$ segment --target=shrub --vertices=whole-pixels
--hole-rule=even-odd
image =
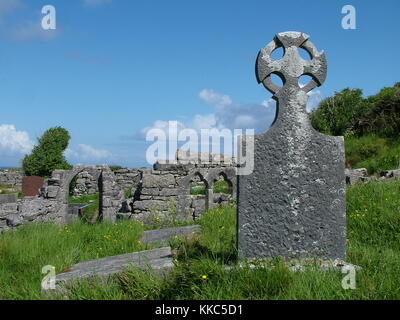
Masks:
[[[311,121],[315,129],[323,133],[333,135],[342,135],[347,136],[352,135],[353,127],[353,122],[356,117],[362,101],[362,91],[359,89],[344,89],[344,90],[322,101],[317,109],[312,111],[310,115]]]
[[[395,169],[400,167],[400,141],[398,138],[397,140],[379,137],[373,135],[370,135],[358,138],[354,137],[345,140],[346,162],[346,166],[352,168],[366,168],[369,174],[379,173],[381,171],[386,170]]]
[[[25,156],[22,162],[24,173],[29,176],[34,176],[49,177],[55,169],[71,169],[71,165],[66,160],[63,154],[64,150],[67,148],[70,138],[70,136],[67,130],[61,127],[55,127],[47,130],[38,140],[38,144],[32,150],[31,154]]]
[[[390,138],[397,138],[400,134],[400,83],[397,83],[392,87],[383,88],[378,94],[365,98],[362,97],[362,91],[359,89],[345,89],[322,101],[317,109],[312,111],[310,115],[311,122],[315,129],[323,133],[333,135],[341,135],[346,137],[367,135],[374,134],[381,137]]]

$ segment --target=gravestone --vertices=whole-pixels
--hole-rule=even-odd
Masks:
[[[316,47],[308,40],[310,36],[299,32],[284,32],[276,35],[273,41],[260,51],[256,64],[256,74],[258,82],[263,84],[272,94],[277,103],[277,110],[274,122],[269,131],[254,136],[254,169],[251,174],[238,176],[238,244],[239,256],[243,258],[263,258],[270,257],[340,259],[345,259],[345,180],[344,141],[343,137],[326,136],[313,129],[306,111],[308,92],[314,88],[323,84],[326,77],[327,65],[325,54],[317,51]],[[281,46],[284,50],[284,56],[279,60],[272,60],[271,53]],[[310,75],[312,79],[307,85],[299,85],[299,78],[303,75]],[[271,74],[277,74],[284,84],[280,87],[273,83]],[[298,51],[303,49],[309,53],[311,60],[307,61],[301,57]],[[243,142],[242,147],[247,148]]]
[[[69,283],[78,280],[86,279],[92,277],[98,277],[103,279],[107,279],[112,275],[120,273],[131,267],[137,268],[148,272],[152,272],[157,275],[162,276],[166,276],[171,271],[174,266],[172,259],[171,247],[164,247],[155,249],[125,254],[114,256],[110,256],[98,259],[85,261],[81,262],[62,272],[56,275],[56,292],[62,293]],[[51,290],[52,289],[44,290],[44,293]]]

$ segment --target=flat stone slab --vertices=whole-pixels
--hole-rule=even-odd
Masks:
[[[56,275],[56,291],[60,291],[60,285],[66,284],[69,281],[82,279],[94,276],[103,278],[107,278],[111,275],[122,272],[128,267],[135,267],[145,271],[151,271],[157,274],[161,275],[173,267],[171,247],[165,247],[156,249],[137,252],[108,257],[81,262],[71,267],[65,272]]]
[[[145,231],[141,239],[143,243],[151,244],[168,242],[171,238],[176,237],[184,237],[188,239],[192,238],[200,233],[201,229],[200,225],[190,225],[192,226],[187,226],[161,229]]]
[[[10,194],[0,194],[0,204],[11,203],[16,203],[18,199],[18,195],[17,193],[14,193]]]

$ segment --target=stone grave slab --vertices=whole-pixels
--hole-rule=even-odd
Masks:
[[[150,230],[144,232],[142,238],[140,239],[143,243],[152,244],[161,243],[165,243],[175,236],[179,237],[183,237],[187,239],[192,238],[200,233],[201,229],[200,225],[191,225],[193,226],[188,226],[169,228]]]
[[[105,279],[114,274],[119,273],[130,266],[138,268],[145,271],[153,272],[159,275],[165,274],[173,267],[171,247],[165,247],[156,249],[130,253],[115,256],[111,256],[98,259],[81,262],[71,267],[65,272],[56,275],[56,291],[61,291],[64,286],[71,281],[83,279],[95,276]]]

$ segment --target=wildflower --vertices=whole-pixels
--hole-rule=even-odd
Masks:
[[[202,275],[201,278],[205,280],[206,279],[208,278],[207,275]]]

